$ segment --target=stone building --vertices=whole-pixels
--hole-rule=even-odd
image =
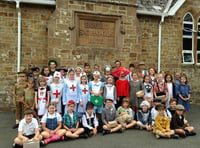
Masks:
[[[146,67],[153,66],[159,70],[163,70],[173,72],[177,71],[187,73],[192,88],[192,101],[199,104],[200,100],[198,97],[200,86],[199,80],[200,64],[200,0],[0,0],[0,61],[1,65],[0,70],[0,110],[9,109],[12,105],[12,98],[5,90],[6,87],[12,87],[16,80],[16,74],[20,66],[27,67],[28,64],[34,64],[40,67],[46,65],[48,60],[52,58],[56,59],[60,65],[69,66],[82,66],[84,62],[88,62],[92,65],[97,62],[100,65],[111,64],[117,59],[122,61],[123,66],[127,67],[129,63],[138,63],[143,60],[146,64]]]

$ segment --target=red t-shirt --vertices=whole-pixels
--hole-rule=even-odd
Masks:
[[[129,84],[128,80],[122,80],[118,79],[116,82],[116,85],[117,97],[122,96],[130,97],[129,96]]]

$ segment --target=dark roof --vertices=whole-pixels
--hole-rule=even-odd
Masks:
[[[140,10],[152,12],[159,13],[163,13],[169,1],[170,0],[137,0],[138,8],[138,10]],[[178,0],[172,0],[170,8],[173,7]]]

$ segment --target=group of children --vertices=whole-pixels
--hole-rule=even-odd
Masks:
[[[126,129],[134,127],[151,131],[156,135],[156,138],[164,137],[173,138],[185,137],[189,135],[195,135],[193,127],[189,125],[185,119],[185,111],[190,111],[190,106],[189,102],[191,90],[188,84],[186,75],[176,76],[174,82],[171,74],[159,73],[157,75],[155,69],[151,67],[147,72],[144,67],[144,63],[139,64],[138,72],[136,72],[134,64],[129,65],[130,74],[123,69],[118,72],[118,78],[114,73],[121,68],[120,60],[115,62],[116,65],[113,69],[110,65],[106,65],[104,69],[104,76],[100,72],[99,65],[95,64],[93,73],[91,73],[90,66],[87,62],[84,66],[84,71],[81,67],[65,69],[64,67],[56,68],[57,64],[56,60],[51,60],[42,70],[41,75],[38,67],[32,68],[32,72],[27,74],[23,72],[18,73],[18,81],[15,86],[15,98],[13,103],[16,105],[16,123],[13,128],[18,127],[18,135],[14,142],[14,146],[21,145],[29,140],[40,140],[42,145],[46,145],[50,142],[61,140],[67,140],[77,138],[86,138],[96,134],[101,131],[103,135],[115,132],[122,132]],[[42,129],[41,135],[39,130],[40,124]],[[25,115],[23,120],[23,111]],[[37,118],[36,120],[33,116]],[[28,84],[27,82],[28,75]]]

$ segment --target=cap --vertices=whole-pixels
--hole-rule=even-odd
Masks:
[[[149,109],[150,105],[148,101],[142,101],[142,103],[140,105],[141,109],[142,107],[142,106],[146,105]]]
[[[21,75],[26,75],[26,73],[24,72],[19,72],[16,74]]]
[[[93,75],[100,75],[100,72],[99,71],[95,71],[94,70]]]
[[[105,102],[108,100],[113,102],[113,99],[107,98],[106,97]]]
[[[53,77],[57,77],[61,78],[61,73],[57,71],[55,71]]]
[[[179,104],[178,105],[177,104],[175,108],[177,109],[175,110],[185,110],[184,106],[180,104]]]
[[[30,69],[33,71],[39,72],[40,71],[39,67],[34,67]]]
[[[111,66],[109,65],[105,65],[104,68],[107,72],[111,71]]]
[[[146,62],[143,61],[139,62],[138,66],[139,65],[145,65],[145,63]]]
[[[67,106],[72,105],[70,104],[74,104],[76,103],[72,100],[69,100],[67,104]]]

